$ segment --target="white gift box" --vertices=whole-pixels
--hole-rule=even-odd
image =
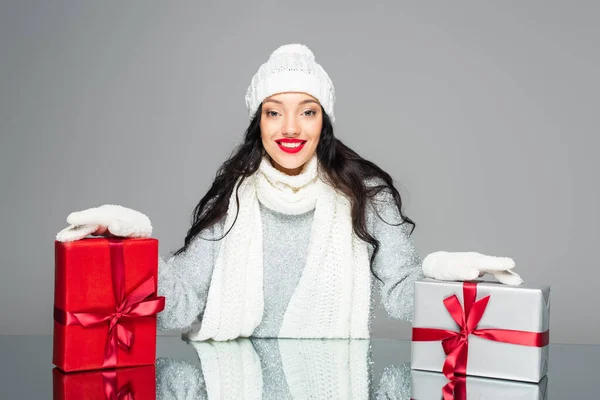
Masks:
[[[462,340],[466,363],[466,375],[524,381],[538,383],[548,372],[548,356],[550,293],[550,286],[524,284],[517,287],[481,280],[466,282],[441,281],[428,278],[415,281],[415,290],[411,363],[412,369],[442,372],[447,356],[440,339],[435,340],[430,337],[448,336],[448,332],[454,333],[454,339],[446,339],[447,346],[454,345]],[[453,316],[459,320],[468,314],[469,327],[463,328],[463,336],[459,335],[461,328]],[[490,335],[494,335],[502,340],[516,341],[522,344],[509,343],[490,339]],[[471,326],[477,314],[482,312],[482,316],[476,326]],[[465,293],[467,297],[467,307],[465,312]],[[506,337],[517,339],[502,339]]]

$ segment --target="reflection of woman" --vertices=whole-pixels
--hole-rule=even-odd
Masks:
[[[219,398],[244,399],[294,399],[298,398],[333,399],[364,399],[375,398],[378,386],[388,396],[395,398],[410,392],[410,369],[397,376],[393,383],[385,376],[391,368],[395,372],[399,367],[388,367],[381,383],[371,368],[370,341],[362,340],[342,340],[246,339],[242,338],[226,342],[192,342],[200,360],[200,365],[185,361],[162,358],[157,359],[157,399],[215,399]]]
[[[414,281],[423,276],[420,258],[410,239],[414,223],[403,214],[401,198],[389,175],[372,162],[365,160],[339,140],[333,133],[335,90],[329,77],[305,45],[291,44],[277,48],[254,76],[245,96],[251,120],[242,143],[221,167],[210,189],[195,208],[193,224],[185,239],[185,245],[170,257],[159,260],[159,294],[166,296],[166,309],[158,316],[160,329],[188,330],[197,319],[201,322],[200,331],[190,333],[190,338],[225,340],[241,337],[342,338],[369,338],[372,283],[379,283],[383,305],[391,317],[411,321]],[[58,240],[73,240],[88,233],[142,236],[150,234],[131,222],[148,218],[132,210],[108,205],[69,216],[85,227],[71,227],[59,233]],[[117,212],[118,219],[111,224],[110,214],[102,215],[103,210]]]

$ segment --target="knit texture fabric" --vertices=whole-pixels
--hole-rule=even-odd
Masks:
[[[300,92],[309,94],[317,99],[332,122],[335,121],[334,111],[335,91],[332,81],[322,66],[315,61],[315,56],[307,46],[300,44],[288,44],[279,47],[271,54],[267,62],[263,63],[252,79],[246,93],[245,100],[250,119],[252,119],[263,100],[275,94],[289,92]]]
[[[209,400],[216,399],[236,399],[259,400],[263,398],[263,386],[261,362],[250,340],[244,339],[234,341],[220,342],[197,342],[193,344],[198,354],[206,387],[207,396]]]
[[[274,340],[253,342],[249,339],[241,338],[232,341],[222,342],[192,342],[200,360],[202,373],[206,389],[207,399],[250,399],[273,398],[315,399],[367,399],[369,395],[369,377],[368,360],[370,340]],[[264,350],[268,349],[268,355],[280,359],[275,364],[279,370],[277,375],[282,378],[265,386],[265,381],[269,381],[269,375],[264,376],[265,366],[254,346],[263,351],[262,357],[266,357]]]
[[[209,289],[207,302],[200,330],[189,334],[191,340],[226,340],[250,336],[261,321],[264,307],[263,284],[262,224],[260,219],[259,198],[264,205],[283,213],[303,213],[315,207],[315,216],[310,238],[304,272],[291,298],[284,316],[279,337],[325,338],[369,338],[368,322],[370,299],[370,280],[369,257],[366,243],[353,234],[349,200],[323,181],[319,176],[316,156],[312,157],[299,175],[282,177],[265,156],[262,161],[258,171],[249,178],[238,184],[240,201],[239,214],[234,191],[231,197],[225,225],[230,231],[224,239],[217,258]]]
[[[292,398],[297,399],[367,399],[369,392],[369,374],[367,362],[370,341],[366,340],[316,340],[312,341],[294,340],[279,340],[279,347],[283,370]]]

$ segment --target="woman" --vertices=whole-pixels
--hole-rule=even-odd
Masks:
[[[368,338],[372,309],[372,283],[379,286],[383,305],[391,317],[411,321],[413,299],[413,282],[423,276],[422,261],[409,237],[415,225],[402,211],[402,200],[389,175],[373,163],[364,159],[337,139],[333,132],[335,89],[329,77],[306,46],[291,43],[275,50],[254,76],[245,96],[251,121],[241,145],[221,167],[210,189],[195,208],[193,223],[185,239],[184,246],[171,256],[159,259],[159,295],[166,296],[166,309],[158,315],[159,329],[189,331],[196,320],[201,322],[200,330],[188,332],[192,340],[228,340],[240,337],[327,338]],[[74,240],[86,235],[149,236],[151,232],[149,221],[143,214],[118,206],[105,206],[70,215],[67,221],[73,225],[59,233],[57,240]],[[457,277],[472,279],[480,274],[475,268],[452,275],[434,261],[429,276]],[[505,263],[510,259],[497,259]]]

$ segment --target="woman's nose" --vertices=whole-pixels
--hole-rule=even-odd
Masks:
[[[298,135],[300,130],[299,125],[297,119],[293,116],[285,118],[283,123],[282,130],[282,134],[289,136],[291,136]]]

